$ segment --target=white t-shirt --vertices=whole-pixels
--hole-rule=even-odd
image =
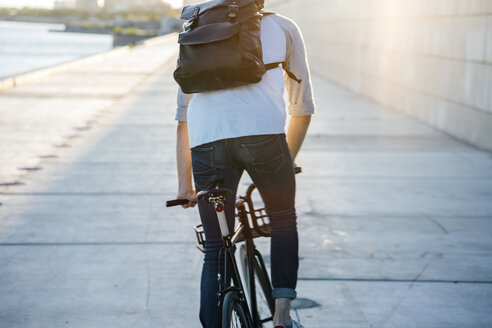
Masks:
[[[190,144],[190,148],[217,140],[253,135],[274,134],[284,133],[286,118],[286,108],[283,95],[286,86],[288,91],[289,107],[289,114],[295,116],[301,116],[313,114],[315,110],[309,72],[304,44],[301,34],[296,24],[292,21],[279,15],[266,15],[261,22],[261,37],[264,63],[284,62],[287,69],[295,74],[302,81],[299,83],[286,76],[280,67],[269,70],[264,74],[261,81],[257,83],[229,89],[205,92],[188,95],[178,89],[178,106],[176,116],[176,120],[188,123],[188,132]]]

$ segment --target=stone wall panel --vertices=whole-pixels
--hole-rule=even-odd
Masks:
[[[313,72],[349,89],[387,106],[404,112],[476,145],[492,150],[492,0],[296,0],[269,0],[266,6],[295,20],[303,32]]]

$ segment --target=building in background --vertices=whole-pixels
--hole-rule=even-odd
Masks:
[[[169,4],[164,2],[161,0],[104,0],[104,8],[109,11],[126,11],[133,7],[144,9],[169,9],[171,8]]]
[[[130,1],[126,0],[105,0],[104,5],[104,9],[110,11],[127,11],[129,8]]]
[[[54,8],[57,9],[72,9],[76,8],[76,4],[75,0],[58,0],[54,2]]]
[[[98,0],[76,0],[76,8],[80,10],[90,10],[88,11],[98,10],[99,8]]]

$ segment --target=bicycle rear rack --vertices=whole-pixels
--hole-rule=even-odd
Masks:
[[[205,253],[205,236],[204,234],[203,227],[200,223],[200,225],[195,226],[194,230],[196,234],[197,242],[197,248],[203,253]]]
[[[253,209],[253,211],[246,211],[251,220],[256,219],[256,225],[250,222],[250,227],[253,239],[265,235],[269,236],[271,228],[267,220],[268,216],[264,208],[258,209]],[[202,224],[195,226],[194,230],[196,234],[197,242],[197,247],[201,252],[205,253],[205,236]],[[246,240],[242,232],[242,228],[241,224],[236,227],[232,239],[235,244]],[[247,206],[251,208],[249,202]],[[261,228],[261,233],[257,230]],[[255,213],[252,216],[251,213]]]

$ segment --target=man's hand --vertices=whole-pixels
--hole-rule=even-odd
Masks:
[[[191,153],[189,149],[189,145],[187,124],[184,122],[179,122],[177,128],[177,133],[176,156],[177,162],[178,184],[178,188],[177,199],[186,199],[190,201],[181,207],[185,208],[194,207],[196,204],[196,193],[192,186],[192,172]]]
[[[193,207],[196,205],[196,194],[195,190],[191,189],[189,189],[189,190],[181,192],[178,191],[177,197],[175,198],[180,199],[185,199],[189,201],[187,204],[183,205],[180,205],[184,208],[188,208]]]

